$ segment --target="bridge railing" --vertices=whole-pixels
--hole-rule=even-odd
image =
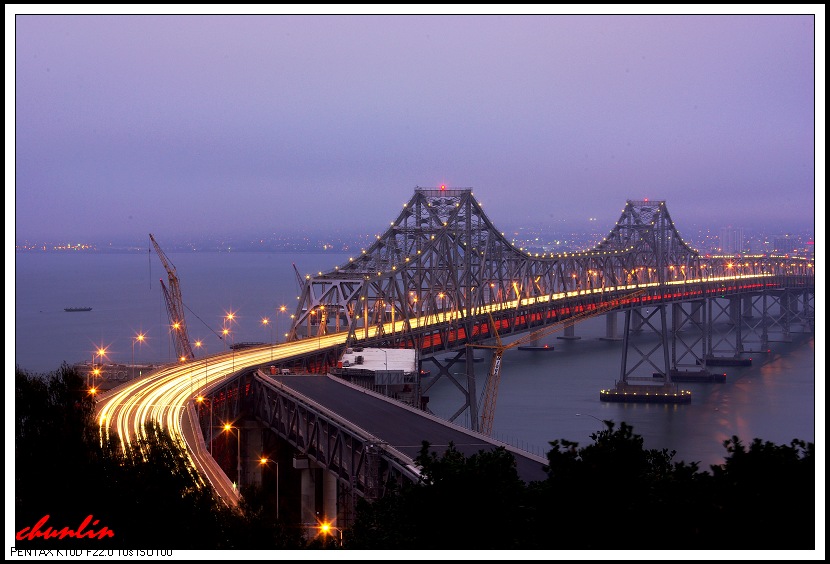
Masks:
[[[269,377],[261,370],[257,370],[254,377],[261,385],[278,390],[280,394],[315,414],[343,432],[359,440],[365,451],[366,447],[374,447],[379,449],[381,455],[395,472],[413,482],[417,482],[420,477],[420,473],[415,466],[413,460],[371,433],[301,393],[284,385],[280,381]],[[324,466],[329,466],[332,457],[328,456],[329,460],[315,460]],[[299,448],[308,450],[309,445],[294,445]],[[307,452],[310,458],[315,458],[311,452]],[[317,445],[319,451],[325,450]],[[284,437],[290,441],[290,437]]]

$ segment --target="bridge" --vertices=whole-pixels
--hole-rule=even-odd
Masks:
[[[278,487],[280,511],[310,525],[321,516],[348,524],[356,497],[376,499],[392,484],[418,480],[414,458],[423,439],[439,448],[452,442],[469,453],[499,445],[513,450],[523,480],[544,479],[544,459],[500,443],[479,430],[479,395],[475,389],[473,347],[560,325],[567,337],[574,337],[574,319],[598,313],[606,316],[606,337],[623,341],[621,369],[616,381],[600,394],[602,401],[642,401],[646,395],[661,401],[688,400],[676,382],[712,377],[708,367],[741,362],[743,353],[766,348],[770,340],[788,340],[792,331],[814,331],[815,264],[809,259],[784,256],[703,256],[682,239],[663,201],[628,201],[606,238],[590,250],[562,253],[530,253],[511,244],[483,212],[471,189],[417,189],[394,222],[368,249],[332,271],[305,278],[287,343],[258,345],[171,365],[105,394],[98,401],[101,428],[127,441],[140,432],[144,421],[158,420],[185,440],[194,463],[227,504],[239,501],[239,484],[257,484],[270,475]],[[338,364],[347,351],[362,348],[415,350],[418,366],[435,368],[428,382],[416,377],[407,403],[391,399],[396,387],[360,383]],[[421,410],[423,394],[440,378],[449,378],[460,392],[462,404],[448,422]],[[470,430],[451,423],[463,413],[469,414]],[[466,360],[465,376],[450,372],[454,364]],[[625,318],[621,335],[617,323],[619,313]]]

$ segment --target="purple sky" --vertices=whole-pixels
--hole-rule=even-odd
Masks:
[[[472,187],[496,226],[594,217],[610,229],[628,199],[665,199],[681,234],[686,224],[810,226],[816,208],[815,17],[810,15],[565,16],[362,16],[222,15],[145,16],[19,15],[14,19],[14,76],[7,69],[7,226],[9,217],[9,183],[14,180],[15,239],[77,241],[129,238],[144,242],[149,231],[163,236],[287,232],[306,226],[341,227],[383,232],[418,186]],[[824,154],[824,64],[821,71],[819,153]],[[10,130],[9,100],[14,96],[14,135]],[[8,143],[16,143],[12,174]],[[823,62],[824,35],[818,38]],[[823,156],[818,177],[823,187]]]

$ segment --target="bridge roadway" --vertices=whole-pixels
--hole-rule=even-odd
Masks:
[[[430,443],[430,450],[442,455],[451,441],[458,451],[468,456],[483,450],[489,450],[496,446],[503,446],[512,453],[516,461],[519,477],[527,482],[546,479],[548,474],[542,469],[547,460],[456,425],[369,390],[351,385],[332,376],[312,375],[268,375],[267,377],[323,406],[407,456],[413,461],[420,451],[423,439]]]
[[[150,374],[117,387],[100,395],[96,403],[98,423],[105,432],[115,432],[123,443],[129,444],[131,436],[142,434],[144,424],[151,421],[159,422],[175,436],[186,440],[195,465],[202,470],[213,468],[215,464],[204,451],[204,445],[194,444],[193,433],[186,433],[186,427],[194,428],[190,408],[195,397],[209,393],[210,389],[221,384],[238,370],[285,361],[343,345],[347,342],[348,330],[336,333],[279,344],[225,352],[202,358],[164,366]],[[448,319],[480,316],[521,305],[531,305],[542,301],[555,300],[602,291],[628,291],[651,286],[653,284],[637,284],[609,289],[583,290],[560,295],[545,296],[486,305],[474,312],[454,311],[408,320],[411,326],[424,328],[445,323]],[[726,282],[763,282],[770,275],[743,275],[731,277],[706,279],[686,282],[705,282],[714,286]],[[234,493],[224,474],[213,472],[207,478],[216,489],[219,482],[225,483],[223,499],[233,502]],[[390,444],[413,444],[419,447],[421,438],[390,436]],[[384,334],[404,330],[404,322],[400,320],[393,323],[386,323],[382,330]],[[379,333],[377,326],[362,329],[356,337],[373,338]],[[435,429],[440,434],[427,438],[436,446],[443,437],[449,438],[445,429]],[[470,442],[467,437],[457,441],[457,445]],[[331,398],[345,409],[348,405]],[[689,299],[681,292],[677,299]]]

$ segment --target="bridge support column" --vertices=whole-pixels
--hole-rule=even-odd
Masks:
[[[322,490],[323,504],[322,511],[323,517],[326,521],[331,522],[339,521],[338,502],[338,486],[337,477],[329,471],[322,471]]]
[[[752,296],[746,296],[742,298],[743,315],[742,313],[743,318],[748,319],[753,318],[753,309]]]
[[[618,317],[617,312],[610,312],[606,314],[606,332],[605,336],[600,339],[604,340],[618,341],[622,340],[618,333]]]
[[[296,456],[293,463],[295,469],[300,470],[300,523],[310,528],[316,524],[316,471],[311,462],[306,456]]]
[[[559,339],[568,340],[577,340],[582,337],[575,336],[575,325],[572,321],[565,324],[564,330],[564,335],[558,337]]]
[[[741,311],[742,302],[742,298],[738,297],[729,297],[729,322],[739,327],[740,327]]]
[[[240,479],[240,487],[249,485],[262,486],[262,471],[260,462],[263,448],[262,425],[255,421],[244,421],[240,426],[240,431],[242,434],[244,449],[242,452],[243,459],[241,463],[243,469],[243,473]]]
[[[683,309],[682,303],[671,303],[671,332],[675,333],[679,332],[684,323],[685,312]]]

